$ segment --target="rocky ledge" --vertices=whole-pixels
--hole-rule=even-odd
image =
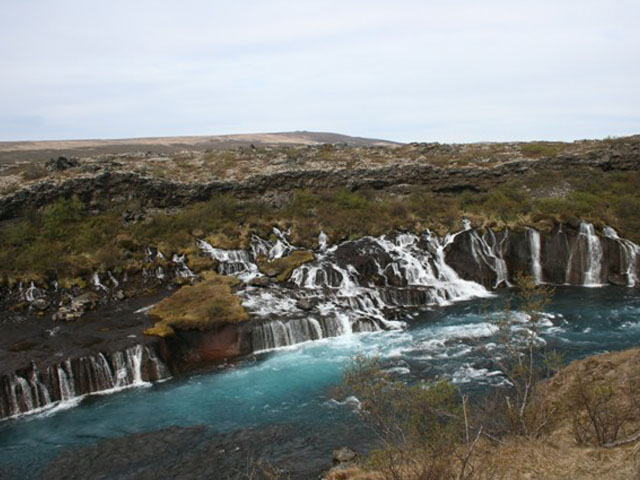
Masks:
[[[418,235],[404,232],[329,245],[325,236],[318,239],[319,248],[312,254],[293,246],[280,231],[273,241],[255,238],[249,250],[220,250],[200,240],[199,247],[216,262],[217,273],[203,272],[200,284],[183,287],[166,300],[161,300],[172,292],[163,288],[153,297],[131,299],[102,307],[80,321],[62,323],[36,318],[4,325],[0,377],[0,418],[44,408],[87,393],[122,388],[164,378],[185,370],[306,341],[358,332],[400,328],[411,311],[489,295],[491,289],[510,286],[518,272],[530,274],[536,282],[588,286],[616,285],[632,287],[638,284],[640,248],[607,227],[598,232],[590,223],[576,225],[556,225],[550,232],[539,232],[530,228],[491,230],[466,229],[442,238],[428,231]],[[109,289],[98,282],[95,294],[109,295]],[[38,299],[49,301],[45,291]],[[272,270],[273,265],[287,266]],[[290,271],[279,278],[281,271]]]
[[[129,154],[86,159],[78,164],[75,160],[61,172],[21,185],[24,181],[17,183],[0,196],[0,220],[14,217],[26,207],[39,207],[50,203],[61,197],[76,195],[86,204],[98,208],[137,199],[145,209],[183,206],[192,202],[206,200],[216,193],[229,193],[242,197],[267,194],[271,199],[279,193],[300,189],[318,190],[342,187],[379,189],[405,185],[420,185],[435,193],[457,192],[465,190],[484,191],[528,173],[565,171],[571,168],[585,168],[597,171],[640,170],[640,137],[629,137],[621,140],[562,144],[562,148],[542,144],[533,156],[527,155],[526,144],[492,144],[464,145],[414,144],[403,147],[340,147],[331,145],[290,150],[257,152],[247,149],[232,152],[210,159],[203,152],[186,152],[184,157],[172,157],[147,154]],[[165,177],[167,170],[172,172],[171,180]]]

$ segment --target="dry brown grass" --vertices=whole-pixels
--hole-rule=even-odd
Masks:
[[[497,480],[520,479],[532,479],[559,480],[563,479],[585,480],[589,479],[624,480],[640,478],[638,446],[630,445],[613,449],[598,447],[585,447],[576,445],[569,428],[563,427],[544,439],[511,439],[498,448],[488,448],[482,456],[493,473],[487,479],[492,478]]]
[[[370,472],[357,467],[348,468],[340,470],[336,469],[332,470],[326,475],[323,478],[323,480],[383,480],[383,477],[379,474],[375,472]]]
[[[571,412],[573,408],[571,391],[577,380],[586,376],[601,381],[611,382],[616,391],[622,392],[630,378],[635,378],[640,370],[640,347],[629,350],[604,354],[573,362],[559,371],[552,379],[540,385],[539,395],[546,395],[547,400],[559,407],[560,417],[547,434],[538,438],[516,437],[507,437],[500,439],[500,443],[484,438],[477,445],[470,463],[474,470],[474,479],[481,480],[567,480],[640,480],[640,441],[611,448],[593,445],[579,445],[574,436]],[[330,472],[325,480],[380,480],[384,478],[382,473],[367,470],[365,466]],[[633,424],[631,430],[637,428],[638,424]]]

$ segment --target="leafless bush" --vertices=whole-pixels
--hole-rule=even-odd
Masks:
[[[382,446],[370,454],[369,466],[388,480],[469,480],[475,478],[478,468],[472,460],[473,452],[482,432],[482,428],[474,428],[471,424],[468,400],[448,381],[439,381],[431,384],[421,383],[408,386],[405,382],[393,381],[380,367],[378,360],[358,354],[344,373],[341,396],[352,395],[360,400],[360,416],[370,424],[380,440]]]
[[[519,315],[507,304],[497,319],[499,353],[492,355],[493,359],[509,383],[500,393],[500,401],[496,403],[499,412],[503,417],[507,433],[514,435],[537,436],[549,425],[555,412],[543,395],[536,395],[539,381],[559,368],[562,360],[553,352],[544,352],[540,338],[544,310],[551,300],[553,290],[545,286],[536,285],[531,277],[519,273],[515,279]]]
[[[635,441],[640,439],[640,429],[638,424],[640,420],[640,377],[627,378],[622,388],[615,388],[612,380],[598,378],[594,375],[583,376],[578,374],[570,387],[567,399],[567,406],[572,418],[573,433],[577,442],[581,444],[595,444],[599,446],[612,447]]]

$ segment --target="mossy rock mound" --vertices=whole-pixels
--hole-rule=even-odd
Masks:
[[[288,280],[294,270],[302,264],[310,262],[314,260],[314,256],[311,251],[301,250],[297,250],[292,252],[289,256],[283,257],[269,261],[263,256],[257,259],[257,263],[260,270],[263,274],[269,277],[274,277],[280,282],[284,282]]]
[[[232,289],[239,281],[235,278],[211,274],[202,282],[192,286],[184,286],[172,295],[160,302],[150,310],[149,317],[156,321],[153,327],[145,330],[145,334],[165,337],[174,334],[176,330],[206,330],[217,325],[226,324],[235,324],[248,320],[248,314],[244,309],[238,297],[234,294]]]
[[[190,255],[187,260],[187,263],[189,267],[193,272],[198,273],[205,271],[213,271],[217,270],[218,266],[218,261],[210,257],[203,255]]]

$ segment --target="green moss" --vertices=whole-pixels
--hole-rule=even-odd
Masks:
[[[172,295],[155,305],[149,312],[149,317],[157,322],[152,328],[145,330],[145,334],[163,336],[170,335],[172,330],[205,330],[219,324],[234,324],[248,320],[248,315],[242,306],[239,298],[232,292],[232,288],[236,283],[238,279],[212,274],[204,282],[191,286],[184,286]]]
[[[521,152],[527,156],[536,157],[540,156],[551,157],[555,157],[563,148],[564,144],[552,142],[532,142],[523,144],[520,147]]]
[[[151,327],[144,330],[144,334],[150,336],[157,336],[163,338],[174,335],[176,331],[170,326],[165,323],[161,322],[157,322]]]
[[[280,282],[284,282],[288,280],[294,270],[302,264],[310,262],[314,260],[314,254],[310,251],[295,250],[289,256],[283,257],[270,261],[263,257],[258,258],[258,267],[262,273],[270,277],[274,277]]]

